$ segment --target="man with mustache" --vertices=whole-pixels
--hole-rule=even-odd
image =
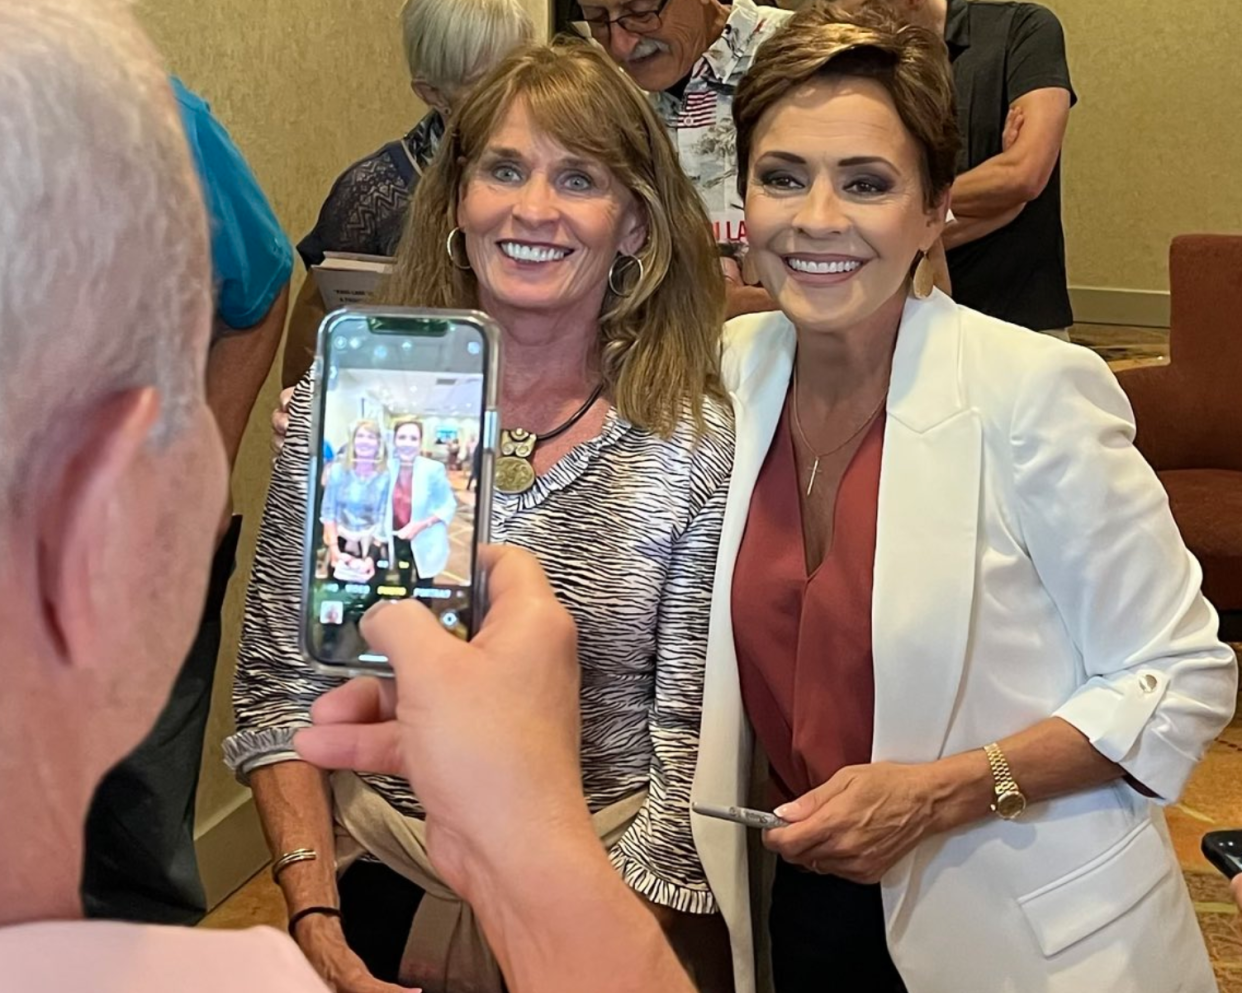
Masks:
[[[745,285],[741,264],[747,238],[737,185],[736,135],[732,116],[733,94],[758,48],[793,12],[755,4],[752,0],[734,0],[730,5],[717,0],[582,0],[581,16],[592,36],[639,86],[655,95],[657,108],[673,135],[683,169],[697,188],[713,225],[729,287],[729,316],[774,308],[763,287]]]

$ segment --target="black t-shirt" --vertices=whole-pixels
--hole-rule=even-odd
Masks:
[[[946,40],[952,61],[963,145],[958,172],[964,172],[1001,153],[1004,124],[1011,105],[1023,95],[1044,88],[1066,88],[1074,101],[1061,24],[1051,11],[1034,3],[949,0]],[[948,252],[954,297],[961,304],[1013,323],[1037,330],[1066,328],[1073,323],[1068,291],[1061,209],[1061,164],[1059,159],[1046,188],[1008,227]]]

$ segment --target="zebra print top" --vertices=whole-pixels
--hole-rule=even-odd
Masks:
[[[493,540],[525,547],[539,557],[557,594],[578,624],[580,653],[583,782],[593,812],[645,788],[650,798],[610,855],[626,882],[648,900],[683,912],[707,914],[717,909],[692,840],[689,804],[697,754],[712,582],[733,456],[732,415],[723,405],[712,403],[705,410],[710,433],[697,443],[688,422],[668,441],[638,429],[611,410],[600,436],[571,450],[522,495],[497,495],[493,511]],[[241,776],[264,764],[294,757],[290,743],[293,730],[309,723],[310,704],[338,681],[315,672],[299,651],[300,569],[308,471],[310,388],[307,378],[292,397],[287,441],[274,469],[249,586],[234,691],[237,731],[226,743],[226,759]],[[421,816],[421,809],[404,779],[366,775],[369,785],[405,815]]]

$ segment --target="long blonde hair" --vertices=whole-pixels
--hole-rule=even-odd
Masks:
[[[383,433],[378,422],[367,417],[354,422],[349,433],[349,439],[342,459],[349,471],[354,472],[357,463],[355,447],[357,433],[362,430],[368,430],[376,436],[377,442],[377,454],[374,459],[377,469],[383,467],[387,460],[387,456]]]
[[[720,375],[720,336],[725,310],[724,284],[710,225],[696,190],[686,177],[664,127],[645,96],[603,53],[583,41],[559,40],[548,46],[531,46],[513,53],[479,83],[454,118],[433,164],[424,175],[413,198],[393,273],[376,294],[381,303],[438,307],[478,307],[478,286],[474,272],[455,267],[444,246],[455,226],[459,193],[497,126],[515,101],[522,101],[536,127],[574,153],[603,163],[632,193],[644,209],[648,240],[636,254],[642,262],[642,278],[635,280],[627,269],[624,297],[608,289],[600,316],[600,368],[605,391],[622,416],[640,428],[668,437],[688,413],[702,431],[704,398],[724,398]]]

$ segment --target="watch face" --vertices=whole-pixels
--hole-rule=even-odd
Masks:
[[[1017,817],[1025,810],[1026,804],[1025,797],[1019,792],[1008,792],[998,798],[995,807],[997,814],[1004,819],[1012,819]]]

